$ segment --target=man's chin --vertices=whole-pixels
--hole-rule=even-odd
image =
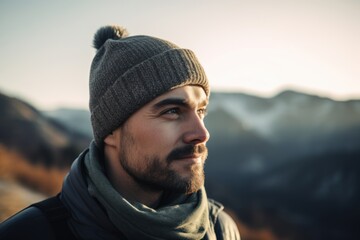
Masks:
[[[186,194],[190,194],[196,192],[201,189],[204,185],[204,176],[203,172],[199,172],[195,175],[192,175],[191,177],[184,181],[185,182],[184,186],[186,186],[184,189],[184,193]]]

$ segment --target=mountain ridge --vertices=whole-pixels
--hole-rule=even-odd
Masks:
[[[38,163],[51,166],[55,165],[64,167],[69,165],[73,160],[69,156],[83,148],[91,139],[77,132],[71,131],[68,127],[53,119],[49,119],[38,110],[31,105],[19,99],[10,97],[0,93],[0,143],[9,148],[19,151],[25,157],[34,163]]]

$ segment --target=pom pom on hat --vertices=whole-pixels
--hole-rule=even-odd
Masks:
[[[93,45],[95,49],[99,50],[108,39],[111,39],[115,40],[127,37],[128,35],[128,33],[126,29],[120,26],[105,26],[101,28],[95,33],[93,41]]]

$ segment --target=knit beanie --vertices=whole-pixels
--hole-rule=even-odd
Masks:
[[[147,36],[128,36],[127,32],[124,28],[117,26],[106,26],[99,29],[95,34],[93,44],[97,51],[95,56],[91,65],[89,86],[90,94],[90,99],[89,104],[91,115],[91,120],[95,142],[98,146],[102,146],[104,138],[124,123],[129,117],[143,106],[155,98],[173,89],[187,85],[197,85],[203,88],[208,97],[210,93],[208,81],[203,68],[192,51],[187,49],[183,49],[170,42],[155,37]]]

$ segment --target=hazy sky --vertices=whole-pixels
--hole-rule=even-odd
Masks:
[[[93,35],[100,26],[111,24],[120,24],[127,28],[131,35],[143,34],[155,36],[169,40],[182,47],[194,50],[206,70],[213,90],[240,91],[263,96],[271,96],[281,90],[289,88],[322,95],[341,100],[360,97],[360,0],[301,0],[297,1],[263,0],[183,0],[179,1],[165,0],[92,1],[92,0],[72,1],[68,0],[52,1],[0,0],[0,91],[23,98],[41,109],[48,109],[60,106],[87,108],[88,102],[88,81],[89,69],[95,50],[91,47]]]

